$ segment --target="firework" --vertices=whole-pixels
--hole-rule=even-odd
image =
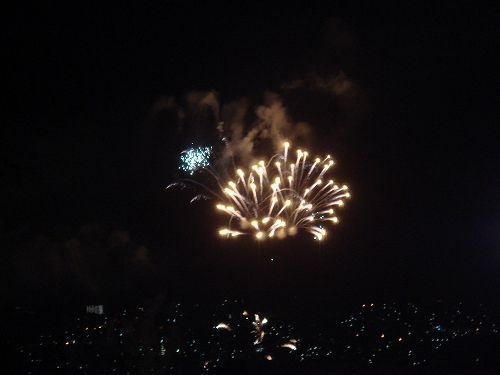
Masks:
[[[264,330],[264,326],[268,321],[266,317],[261,320],[258,314],[254,314],[254,320],[252,324],[254,328],[250,333],[254,334],[255,339],[253,343],[256,346],[262,347],[261,345],[265,334]],[[221,329],[229,331],[232,331],[232,328],[228,324],[221,322],[215,328],[219,330]],[[245,310],[242,315],[247,317],[249,315]]]
[[[212,327],[219,331],[227,331],[232,333],[229,335],[222,333],[218,336],[216,341],[219,346],[226,342],[231,345],[228,349],[231,353],[231,358],[248,358],[252,356],[260,359],[273,360],[273,354],[283,350],[286,353],[291,353],[298,350],[298,340],[289,337],[290,333],[290,327],[284,336],[276,326],[271,326],[268,336],[267,329],[270,323],[267,318],[257,314],[249,314],[245,309],[242,314],[229,315],[230,322],[222,322]],[[218,357],[209,359],[203,364],[207,370],[210,363],[219,361],[223,352],[215,351]],[[241,347],[236,347],[232,346],[236,343],[246,342],[250,339],[251,345],[245,345]],[[234,340],[237,336],[239,340]]]
[[[218,192],[199,181],[189,181],[206,189],[217,202],[216,208],[229,216],[228,226],[219,231],[220,235],[228,237],[235,237],[246,234],[254,235],[259,240],[267,238],[283,238],[289,235],[294,235],[300,230],[304,230],[312,234],[315,240],[323,240],[327,234],[324,224],[339,222],[335,209],[344,205],[344,201],[350,197],[347,186],[338,184],[326,177],[334,164],[330,156],[310,160],[308,151],[296,150],[296,156],[291,156],[290,145],[286,142],[281,153],[275,155],[267,161],[261,160],[246,171],[236,168],[233,174],[225,172],[223,178],[208,161],[211,151],[205,150],[195,158],[193,154],[188,154],[193,158],[186,158],[186,165],[195,166],[185,170],[192,171],[196,170],[205,171],[217,182],[212,186],[218,186]],[[201,194],[194,197],[192,201],[202,198],[207,198],[207,194]],[[182,181],[169,186],[185,185]],[[193,163],[187,160],[202,160]]]
[[[265,333],[264,329],[264,325],[266,325],[268,321],[265,317],[262,320],[258,314],[254,314],[254,320],[252,323],[253,329],[251,332],[254,338],[253,340],[253,344],[257,352],[261,352],[263,349],[262,343],[264,339]],[[223,330],[232,331],[232,328],[228,324],[221,322],[215,328],[219,330]],[[245,310],[242,315],[248,318],[248,314]]]
[[[262,342],[265,336],[264,325],[268,322],[266,318],[265,318],[261,320],[258,314],[254,314],[254,322],[252,322],[254,329],[252,332],[254,334],[255,338],[255,339],[253,343],[256,348],[256,351],[262,351],[263,347],[262,346]]]
[[[224,203],[218,203],[215,207],[230,216],[229,225],[218,232],[223,236],[232,237],[244,234],[252,234],[258,239],[277,237],[281,238],[296,234],[298,230],[305,230],[313,235],[316,240],[323,240],[327,233],[324,224],[329,222],[338,223],[334,208],[344,206],[344,199],[349,198],[350,194],[346,185],[339,185],[332,180],[326,180],[327,173],[334,164],[330,156],[308,160],[309,152],[298,150],[293,160],[289,155],[289,144],[285,142],[283,152],[273,156],[267,163],[263,160],[252,166],[249,172],[245,172],[241,169],[237,169],[234,180],[229,181],[221,188],[224,198]],[[234,229],[233,221],[237,221],[240,225]]]
[[[196,147],[190,148],[182,152],[180,157],[181,159],[181,164],[178,168],[187,172],[191,175],[193,175],[195,171],[199,170],[209,166],[210,162],[210,157],[212,153],[212,148],[207,146],[205,147]]]

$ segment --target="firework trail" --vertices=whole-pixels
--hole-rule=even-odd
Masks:
[[[213,199],[217,200],[216,208],[229,216],[228,225],[219,231],[221,236],[234,237],[242,235],[253,235],[256,239],[275,238],[283,238],[289,235],[294,235],[300,230],[304,230],[312,234],[315,240],[323,240],[327,234],[324,224],[339,222],[335,209],[344,205],[344,201],[350,197],[347,186],[338,184],[327,177],[334,163],[330,156],[310,160],[308,151],[297,150],[295,157],[290,151],[289,143],[285,142],[281,153],[275,155],[267,161],[262,160],[247,169],[236,168],[232,174],[225,171],[219,173],[215,167],[207,161],[210,159],[210,150],[199,149],[197,155],[185,170],[190,172],[199,171],[212,178],[211,185],[217,188],[210,188],[203,181],[191,180],[180,181],[169,186],[185,186],[194,184],[204,188]],[[202,198],[207,198],[207,194],[201,194],[194,197],[192,201]]]

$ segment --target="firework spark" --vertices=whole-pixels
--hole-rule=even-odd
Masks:
[[[228,331],[217,336],[216,342],[219,346],[228,343],[232,346],[227,349],[231,352],[231,358],[249,358],[253,356],[260,359],[273,360],[274,353],[282,352],[289,353],[299,350],[298,340],[290,337],[290,326],[287,327],[287,334],[281,331],[281,324],[279,327],[269,322],[267,318],[256,313],[250,314],[245,309],[242,314],[230,314],[227,318],[231,321],[222,322],[212,327],[218,331]],[[204,363],[205,369],[210,369],[209,364],[218,362],[222,357],[224,351],[213,351],[218,357],[207,359]],[[233,346],[237,342],[241,343],[246,342],[250,339],[251,345],[246,344],[240,347]],[[266,329],[269,328],[269,336]],[[270,323],[272,327],[267,327]],[[233,340],[238,336],[238,340]],[[231,334],[226,334],[231,331]]]
[[[218,329],[222,329],[230,331],[233,329],[228,325],[224,323],[220,323],[214,328]]]
[[[192,176],[196,170],[202,169],[209,166],[210,162],[210,157],[212,153],[212,148],[207,146],[205,147],[201,147],[191,148],[186,150],[182,152],[180,157],[182,163],[178,168],[187,172]]]
[[[265,334],[264,327],[268,322],[267,318],[260,319],[260,317],[258,314],[254,314],[254,321],[252,322],[253,330],[250,332],[253,334],[254,338],[253,344],[257,352],[261,352],[263,349],[262,343],[264,339]],[[228,324],[221,322],[215,328],[219,330],[221,329],[229,331],[232,331],[232,328]],[[242,315],[248,318],[248,314],[245,310]]]
[[[254,322],[252,322],[254,329],[252,332],[254,334],[255,338],[254,342],[253,343],[255,347],[256,345],[256,351],[262,351],[262,342],[265,336],[264,325],[269,321],[265,318],[261,320],[258,314],[254,314]]]
[[[224,212],[230,216],[228,227],[220,230],[220,234],[229,237],[252,233],[259,239],[276,237],[280,238],[296,234],[298,230],[303,229],[310,233],[318,240],[322,240],[327,234],[324,224],[328,222],[338,223],[334,208],[344,206],[344,200],[350,197],[347,186],[337,184],[332,180],[326,180],[327,173],[334,164],[330,156],[308,160],[308,152],[300,150],[296,151],[296,158],[289,158],[289,144],[285,142],[283,152],[272,157],[268,162],[260,161],[251,167],[250,172],[245,172],[241,169],[237,169],[234,181],[228,181],[221,189],[224,195],[224,203],[217,204],[216,208]],[[239,228],[235,229],[231,225],[234,220],[239,221]]]
[[[283,348],[287,348],[294,351],[298,349],[297,348],[295,344],[291,342],[287,342],[289,343],[282,344],[281,347]]]

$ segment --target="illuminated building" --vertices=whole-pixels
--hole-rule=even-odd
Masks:
[[[89,313],[94,313],[99,315],[103,315],[104,314],[103,305],[87,305],[86,308],[86,312]]]

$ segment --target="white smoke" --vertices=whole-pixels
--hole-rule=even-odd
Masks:
[[[250,125],[246,125],[245,119],[248,114],[249,101],[246,99],[241,99],[228,104],[223,107],[221,117],[223,121],[224,136],[227,147],[225,156],[233,156],[243,161],[248,161],[256,157],[255,153],[258,143],[269,141],[272,147],[272,153],[276,152],[286,140],[292,143],[299,137],[307,137],[310,132],[310,128],[308,124],[302,122],[296,123],[289,116],[281,98],[277,93],[271,92],[267,92],[264,96],[264,103],[256,107],[253,114],[254,121],[250,121]]]
[[[311,73],[304,79],[297,79],[287,83],[284,83],[281,88],[286,92],[294,90],[303,90],[321,92],[328,94],[333,98],[344,103],[353,103],[362,100],[362,91],[357,83],[351,80],[344,71],[338,71],[340,72],[323,77],[315,73]]]
[[[219,109],[219,101],[217,95],[214,91],[207,91],[209,92],[195,90],[187,93],[185,97],[189,112],[195,115],[200,112],[200,110],[207,106],[210,108],[218,123]]]

